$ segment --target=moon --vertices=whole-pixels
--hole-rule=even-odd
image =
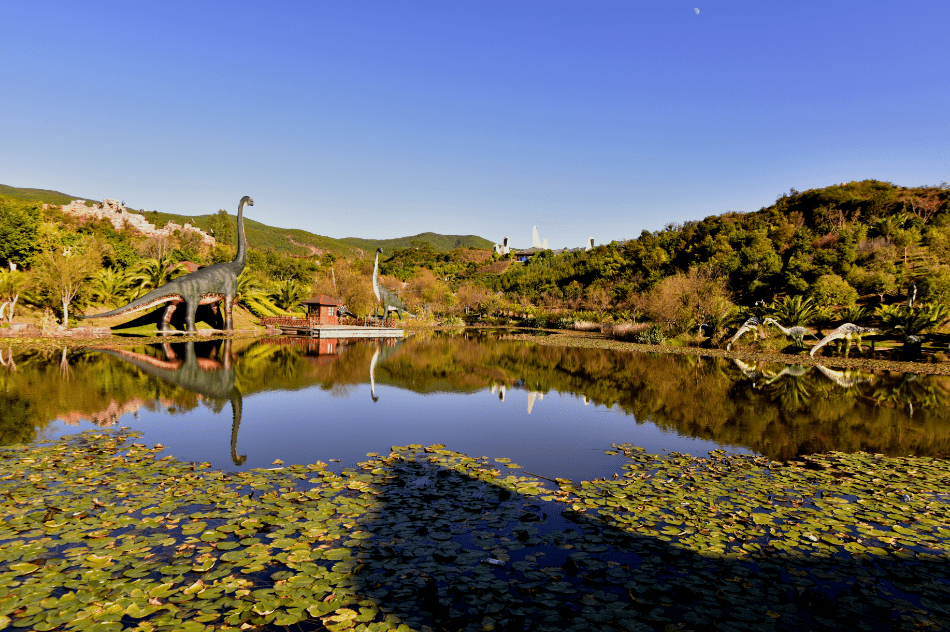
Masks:
[[[695,13],[698,15],[700,14],[700,12],[699,8],[694,8]]]

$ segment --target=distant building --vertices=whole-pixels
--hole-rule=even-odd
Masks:
[[[339,324],[339,316],[338,311],[340,306],[343,305],[342,301],[321,294],[320,296],[309,298],[301,303],[307,307],[307,319],[319,324],[334,325]]]

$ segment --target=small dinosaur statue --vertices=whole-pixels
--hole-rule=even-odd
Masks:
[[[792,339],[798,347],[803,348],[805,347],[804,340],[804,336],[809,335],[818,339],[814,334],[804,327],[800,326],[795,326],[787,328],[781,325],[779,322],[772,318],[766,318],[764,322],[765,325],[774,325],[787,337]]]
[[[378,283],[378,272],[379,256],[382,252],[382,248],[377,248],[372,279],[374,293],[378,301],[382,302],[383,312],[383,319],[385,320],[391,311],[395,311],[401,321],[403,312],[410,317],[415,317],[408,310],[398,297]]]
[[[233,261],[218,263],[198,270],[175,279],[119,308],[103,313],[78,316],[83,319],[107,317],[128,314],[148,309],[163,303],[168,303],[162,317],[162,330],[167,329],[172,316],[178,305],[184,302],[187,310],[186,317],[187,331],[196,332],[195,317],[198,306],[225,301],[225,328],[229,331],[233,330],[232,310],[238,284],[237,280],[247,263],[247,254],[243,218],[243,210],[246,205],[253,206],[253,199],[245,195],[240,201],[237,218],[238,230],[238,244],[236,257]]]
[[[829,342],[836,339],[845,338],[846,342],[845,357],[847,357],[852,344],[852,339],[856,339],[859,349],[861,345],[861,337],[866,334],[871,334],[880,333],[879,329],[875,328],[858,326],[852,323],[845,323],[831,332],[810,349],[809,355],[813,357],[817,350]]]

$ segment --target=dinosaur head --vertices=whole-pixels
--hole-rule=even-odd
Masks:
[[[252,206],[255,204],[254,203],[253,199],[249,196],[244,196],[240,201],[241,206],[242,205]]]
[[[382,254],[383,252],[384,251],[380,248],[377,248],[376,252],[379,254]]]

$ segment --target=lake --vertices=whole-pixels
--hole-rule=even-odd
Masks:
[[[620,472],[625,459],[603,453],[614,444],[632,444],[652,453],[677,452],[701,456],[718,449],[782,459],[829,451],[931,456],[950,453],[950,377],[748,362],[723,358],[544,346],[506,338],[504,330],[457,333],[422,332],[401,340],[319,340],[286,338],[158,344],[124,348],[1,353],[0,444],[7,445],[61,437],[94,427],[125,426],[144,433],[145,443],[166,445],[165,454],[229,471],[324,461],[337,471],[365,459],[368,453],[388,453],[392,446],[444,444],[448,449],[474,456],[508,458],[533,475],[591,481]]]

